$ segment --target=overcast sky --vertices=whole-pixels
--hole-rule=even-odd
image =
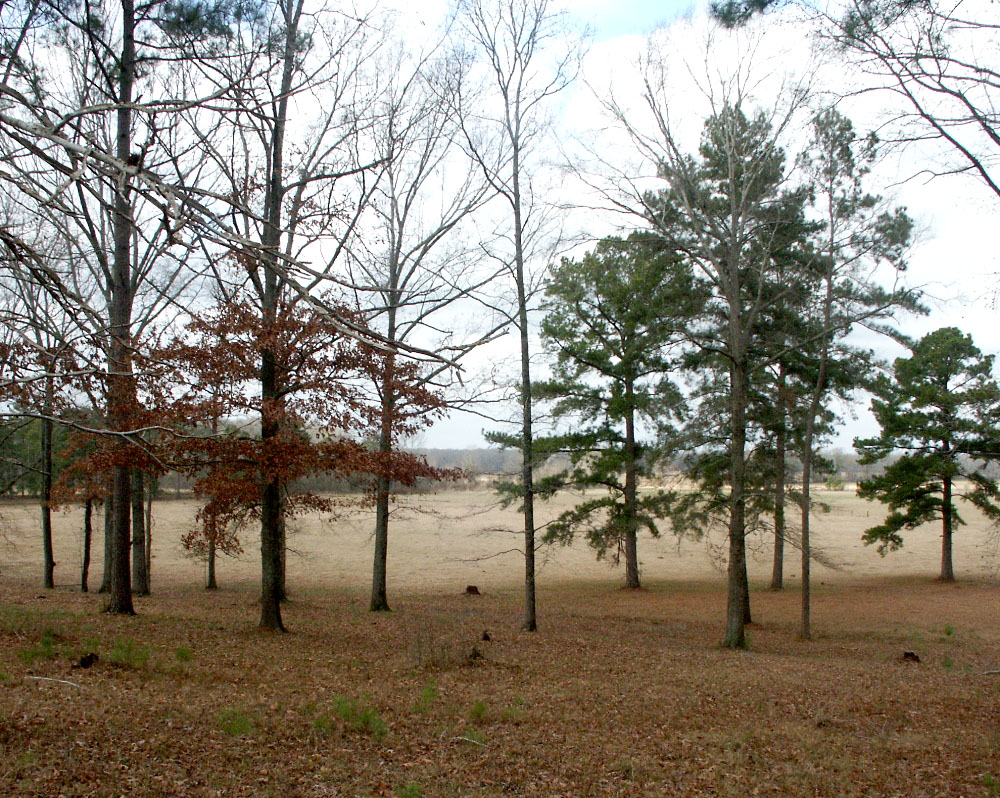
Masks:
[[[924,287],[932,310],[928,317],[900,319],[904,333],[916,337],[943,326],[955,326],[971,334],[981,350],[992,355],[1000,351],[1000,331],[994,308],[1000,261],[996,245],[996,198],[971,177],[913,178],[932,154],[911,152],[894,155],[879,167],[879,184],[870,189],[893,195],[897,204],[905,205],[921,231],[909,257],[908,285]],[[646,37],[657,25],[683,25],[676,47],[682,50],[704,16],[689,3],[670,0],[578,0],[569,5],[569,21],[577,27],[589,26],[592,41],[583,67],[589,86],[600,92],[600,84],[613,76],[616,83],[626,76],[645,47]],[[486,445],[480,431],[495,427],[481,419],[458,414],[422,434],[414,443],[421,446],[448,448]],[[581,128],[594,123],[599,107],[590,88],[581,82],[565,97],[560,111],[563,135],[587,135]],[[790,47],[795,59],[806,58],[801,27],[774,25],[766,46],[786,53],[777,57],[787,61]],[[861,398],[854,409],[859,418],[847,424],[833,444],[848,449],[854,436],[872,434],[878,430],[867,411],[868,398]],[[857,101],[848,111],[860,131],[878,124],[879,99]],[[698,111],[697,92],[680,84],[676,106],[683,109],[690,97],[690,120],[678,120],[698,131],[705,116]],[[411,13],[431,25],[446,4],[423,4]],[[904,350],[865,339],[887,358],[904,354]]]

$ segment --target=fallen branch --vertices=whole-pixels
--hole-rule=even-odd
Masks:
[[[457,736],[457,737],[450,738],[454,741],[462,741],[478,745],[482,747],[486,747],[486,744],[466,736]]]
[[[45,677],[33,676],[28,676],[24,678],[36,680],[54,682],[70,685],[78,688],[82,689],[82,685],[68,680]]]
[[[1000,675],[1000,669],[995,669],[997,670],[988,670],[983,672],[983,675]]]

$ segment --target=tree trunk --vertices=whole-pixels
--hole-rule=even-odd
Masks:
[[[154,496],[158,491],[158,479],[151,475],[147,475],[147,484],[145,510],[144,524],[145,534],[145,572],[147,591],[151,591],[151,570],[152,548],[152,507]]]
[[[944,476],[943,481],[942,536],[942,559],[940,579],[946,582],[955,582],[952,557],[952,546],[953,524],[952,492],[953,488],[951,476]]]
[[[776,472],[774,496],[774,545],[772,575],[770,587],[773,590],[783,590],[783,571],[784,549],[786,533],[785,505],[786,483],[786,421],[787,417],[784,398],[785,380],[784,367],[779,364],[778,393],[778,405],[779,417],[776,435]]]
[[[535,571],[535,526],[534,515],[532,387],[530,371],[530,347],[528,321],[528,299],[525,275],[523,229],[520,186],[520,143],[515,140],[512,144],[512,178],[513,194],[515,279],[518,305],[517,315],[520,341],[521,371],[520,395],[522,415],[522,481],[524,524],[525,590],[525,611],[522,630],[537,631]]]
[[[298,41],[298,24],[302,11],[302,0],[283,6],[284,30],[281,89],[272,121],[270,150],[264,206],[264,222],[262,234],[263,290],[261,297],[262,321],[266,327],[275,324],[281,296],[281,283],[277,272],[282,226],[282,203],[284,196],[284,142],[287,120],[288,98],[291,93]],[[262,580],[260,628],[284,632],[280,609],[283,592],[283,550],[284,536],[281,484],[277,476],[265,473],[261,499],[261,558]],[[282,398],[278,381],[278,365],[273,351],[266,348],[261,353],[261,443],[266,453],[270,441],[279,434]]]
[[[387,599],[387,554],[389,510],[391,483],[387,478],[379,477],[377,481],[376,496],[375,545],[373,567],[373,577],[369,611],[382,612],[391,611]]]
[[[281,560],[282,536],[280,484],[275,477],[269,476],[263,488],[261,502],[261,552],[262,582],[260,627],[276,631],[285,631],[281,617]],[[265,351],[262,358],[262,396],[265,407],[262,419],[262,444],[266,450],[269,441],[278,434],[278,424],[267,406],[280,401],[277,397],[276,367],[273,352]]]
[[[626,588],[640,589],[640,579],[637,555],[637,485],[636,448],[634,422],[634,386],[630,380],[626,385],[626,401],[628,408],[626,415],[625,464],[625,518],[626,522],[625,537]]]
[[[287,517],[285,511],[284,497],[280,497],[280,508],[278,517],[279,521],[279,574],[278,576],[279,584],[278,588],[280,601],[284,602],[288,599],[288,595],[286,578],[287,572]]]
[[[133,525],[132,544],[132,581],[133,591],[139,595],[149,595],[149,587],[146,570],[146,555],[145,544],[146,540],[144,506],[144,473],[139,469],[132,469],[132,521]]]
[[[727,627],[723,645],[730,648],[746,648],[745,627],[749,610],[749,598],[746,567],[745,532],[745,469],[747,379],[745,363],[738,349],[733,359],[730,370],[731,445],[730,458],[731,481],[727,612]],[[741,335],[741,331],[731,337],[738,340]]]
[[[216,578],[216,548],[214,540],[210,540],[209,544],[207,564],[207,579],[206,590],[214,590],[218,589]]]
[[[91,556],[92,530],[93,499],[88,497],[85,502],[84,513],[84,532],[83,551],[81,573],[81,592],[88,592],[89,569]]]
[[[109,409],[109,421],[112,429],[124,432],[131,426],[131,412],[135,403],[135,387],[131,373],[131,310],[132,300],[131,267],[132,213],[129,176],[123,174],[115,190],[113,220],[114,259],[110,308]],[[113,527],[110,595],[106,611],[113,614],[133,615],[129,554],[131,531],[131,468],[120,460],[113,468]],[[118,66],[119,105],[117,110],[116,157],[123,165],[131,160],[131,146],[133,87],[136,70],[134,0],[121,0],[122,20],[122,48]],[[123,458],[126,442],[118,440],[119,453]]]
[[[102,594],[109,592],[112,566],[113,530],[113,496],[109,490],[104,502],[104,537],[102,582],[97,592]]]
[[[390,612],[387,596],[387,560],[389,515],[392,481],[388,476],[382,475],[377,478],[376,496],[375,545],[374,549],[372,586],[369,611]],[[383,460],[382,467],[386,468],[393,449],[392,432],[394,424],[396,397],[393,387],[395,358],[390,352],[386,358],[381,387],[382,398],[380,423],[379,452]],[[396,341],[396,308],[399,304],[398,279],[398,265],[394,260],[391,264],[390,284],[388,298],[387,340]]]
[[[41,468],[42,472],[41,493],[41,521],[43,538],[44,578],[44,587],[48,589],[54,588],[54,569],[55,565],[52,535],[51,509],[52,471],[52,442],[53,424],[49,418],[43,418],[41,424]],[[51,390],[51,380],[47,380],[46,395],[48,400]],[[49,405],[47,412],[52,411]]]

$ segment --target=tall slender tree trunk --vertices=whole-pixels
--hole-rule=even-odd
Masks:
[[[812,448],[815,418],[811,403],[810,414],[806,421],[806,426],[803,442],[801,513],[801,622],[800,634],[803,639],[811,638],[811,544],[810,527]]]
[[[280,601],[284,602],[288,599],[287,582],[287,555],[288,551],[287,540],[287,516],[285,510],[285,498],[279,493],[279,501],[280,501],[278,518],[279,520],[279,576],[278,574],[279,586],[278,588]]]
[[[392,482],[386,475],[378,476],[376,487],[376,509],[373,572],[370,606],[371,611],[383,612],[391,610],[387,598],[387,564],[389,513]],[[392,452],[391,424],[394,407],[391,394],[390,381],[386,380],[383,387],[383,395],[381,427],[379,442],[379,453],[385,457]],[[387,360],[392,360],[391,354]]]
[[[84,513],[84,530],[83,551],[81,571],[81,592],[88,592],[89,571],[91,555],[92,533],[93,499],[89,497],[85,500]]]
[[[779,364],[778,387],[778,408],[779,416],[776,434],[775,450],[776,468],[774,496],[774,545],[771,586],[772,590],[783,590],[783,568],[786,531],[785,505],[786,485],[786,448],[787,420],[786,405],[784,397],[785,385],[784,365]]]
[[[147,592],[151,591],[151,570],[152,548],[152,507],[154,496],[158,491],[158,479],[151,475],[147,475],[147,489],[145,493],[145,512],[144,516],[145,548],[144,552],[145,560],[145,575],[147,588]]]
[[[730,454],[731,487],[730,508],[727,613],[727,627],[723,645],[730,648],[746,648],[745,628],[749,612],[749,596],[746,566],[745,531],[745,471],[747,383],[746,365],[741,349],[734,347],[734,356],[730,370],[731,449]],[[742,337],[741,331],[732,339],[737,340]]]
[[[149,595],[149,587],[146,568],[146,533],[145,528],[144,473],[138,468],[132,470],[132,521],[133,525],[132,544],[132,583],[134,592],[139,595]]]
[[[282,226],[282,202],[284,198],[284,140],[286,132],[288,103],[296,62],[296,49],[298,45],[298,26],[303,8],[303,0],[295,0],[283,6],[284,33],[281,88],[271,124],[270,159],[265,196],[262,242],[263,288],[261,303],[264,327],[273,326],[276,322],[281,296],[281,281],[277,272]],[[266,475],[261,497],[261,552],[262,584],[260,628],[285,632],[281,617],[280,605],[283,595],[283,537],[281,483],[275,475]],[[262,408],[261,437],[262,447],[266,451],[270,441],[279,435],[282,400],[278,382],[278,366],[274,352],[265,348],[261,353],[260,375]]]
[[[628,406],[626,417],[625,462],[625,504],[626,518],[625,541],[626,576],[626,588],[640,589],[640,579],[637,554],[637,483],[636,450],[634,415],[634,386],[630,380],[626,385],[626,402]]]
[[[112,429],[123,432],[129,429],[135,400],[135,388],[131,372],[131,311],[132,299],[131,266],[132,216],[130,178],[124,173],[115,189],[113,220],[114,253],[110,310],[109,417]],[[109,601],[106,610],[113,614],[133,614],[129,552],[131,532],[131,468],[120,460],[113,468],[113,534],[111,552],[111,573]],[[134,0],[121,0],[122,20],[122,47],[118,67],[118,98],[116,142],[116,156],[122,165],[131,161],[131,149],[133,89],[136,72],[135,29],[136,25]],[[119,439],[115,444],[123,450],[129,444]]]
[[[817,375],[808,407],[803,439],[801,509],[801,591],[801,638],[811,639],[811,474],[814,457],[813,446],[816,425],[826,384],[829,354],[831,344],[834,291],[834,268],[836,252],[836,231],[833,204],[828,203],[828,271],[825,277],[825,290],[822,321],[823,331],[820,347]]]
[[[532,392],[527,304],[528,300],[525,276],[523,233],[520,190],[520,152],[516,143],[513,149],[512,181],[513,191],[515,277],[518,303],[518,324],[520,339],[521,373],[520,395],[522,415],[522,482],[524,526],[525,588],[525,609],[522,630],[537,631],[535,569],[535,535],[533,469],[534,461],[533,444]]]
[[[376,484],[376,512],[372,586],[370,604],[370,611],[389,611],[390,607],[387,598],[387,564],[389,515],[392,481],[387,475],[379,475]],[[393,450],[392,430],[395,422],[396,396],[393,386],[395,378],[395,356],[390,352],[386,358],[386,364],[383,372],[379,444],[379,452],[385,466]],[[391,264],[388,296],[387,331],[387,341],[396,342],[396,312],[400,299],[398,288],[398,265],[394,258]]]
[[[54,588],[54,570],[55,566],[52,533],[51,507],[52,475],[52,449],[53,425],[51,420],[47,417],[41,420],[41,468],[42,472],[41,491],[41,521],[43,540],[44,576],[44,587],[48,589]],[[51,379],[47,379],[46,392],[46,414],[51,413]]]
[[[951,476],[945,476],[942,481],[943,485],[942,532],[942,558],[940,580],[946,582],[951,582],[955,581],[952,556],[953,515],[952,500],[953,485]]]
[[[102,594],[109,593],[112,567],[112,552],[114,535],[113,498],[110,489],[104,502],[104,532],[103,565],[102,581],[97,592]]]

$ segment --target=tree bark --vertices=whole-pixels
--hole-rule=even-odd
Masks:
[[[93,499],[88,497],[85,501],[84,512],[84,532],[83,551],[81,571],[81,592],[88,592],[89,569],[91,556],[92,530]]]
[[[131,267],[132,213],[129,176],[123,173],[115,190],[113,221],[114,254],[110,311],[109,418],[112,429],[122,432],[128,430],[135,401],[135,388],[131,372],[131,310],[132,300]],[[113,527],[110,593],[106,611],[113,614],[133,615],[129,555],[131,528],[131,468],[121,460],[113,468]],[[116,142],[116,156],[123,165],[131,160],[132,111],[133,91],[136,69],[135,33],[136,21],[133,0],[121,0],[122,18],[122,48],[118,66],[118,99]],[[119,440],[116,444],[123,456],[127,442]]]
[[[626,587],[633,589],[641,588],[637,554],[637,487],[636,448],[633,405],[634,401],[634,384],[630,381],[625,385],[627,409],[626,416],[625,463],[625,510],[626,518],[625,541],[626,576]]]
[[[207,579],[206,590],[214,590],[218,589],[216,577],[216,548],[214,540],[210,540],[209,545],[207,563]]]
[[[392,481],[385,475],[377,477],[376,497],[375,543],[370,611],[386,612],[391,610],[387,598],[387,563],[389,515]],[[379,445],[380,456],[387,462],[393,448],[392,431],[394,424],[396,397],[393,389],[395,358],[390,352],[386,358],[386,365],[383,374]],[[390,277],[387,332],[387,340],[396,341],[396,309],[399,303],[398,280],[398,264],[393,260]]]
[[[145,575],[147,588],[147,592],[151,591],[151,570],[152,548],[152,507],[154,496],[158,491],[158,479],[151,475],[147,475],[147,489],[145,493],[145,510],[144,519],[145,541]]]
[[[281,617],[281,547],[282,539],[280,483],[275,477],[268,477],[262,491],[261,504],[261,552],[262,582],[260,628],[285,632]],[[268,405],[280,401],[277,396],[276,366],[273,352],[263,351],[261,374],[262,396],[265,407],[262,420],[262,444],[266,450],[269,441],[278,435],[278,425],[273,416],[273,410],[268,411]]]
[[[730,454],[731,486],[730,510],[727,614],[727,627],[723,645],[730,648],[746,648],[745,628],[749,611],[749,598],[746,565],[745,536],[745,469],[747,382],[746,366],[740,350],[736,348],[730,370],[731,449]],[[742,337],[742,331],[737,331],[731,338],[738,340]]]
[[[774,497],[774,545],[771,586],[772,590],[783,590],[783,571],[784,549],[786,533],[785,504],[786,485],[785,478],[786,454],[786,425],[787,415],[784,397],[785,383],[784,367],[779,364],[778,389],[778,407],[779,417],[776,435],[775,457],[776,463],[776,471]]]
[[[387,554],[389,506],[391,486],[390,480],[382,477],[377,479],[376,494],[375,547],[374,553],[372,586],[369,610],[377,612],[386,612],[391,610],[387,598]]]
[[[132,581],[133,591],[139,595],[149,595],[149,586],[146,569],[146,551],[145,546],[146,540],[144,504],[144,473],[139,469],[132,469],[132,521],[133,525],[132,544]]]
[[[942,559],[940,581],[951,582],[955,581],[952,556],[953,514],[952,508],[953,492],[952,478],[946,475],[943,480],[942,535]]]
[[[113,497],[110,490],[104,502],[104,536],[102,581],[97,593],[103,594],[109,592],[112,566],[113,530]]]
[[[264,327],[275,325],[281,297],[281,282],[277,271],[282,227],[282,202],[284,198],[284,140],[286,131],[288,104],[296,62],[296,49],[298,45],[298,24],[302,11],[302,0],[282,6],[284,30],[281,89],[271,124],[270,158],[265,195],[262,243],[263,277],[262,312]],[[262,584],[260,628],[285,632],[281,617],[280,606],[283,595],[283,537],[281,483],[275,475],[266,475],[261,497],[261,550]],[[282,398],[278,381],[278,366],[274,352],[265,348],[261,353],[261,398],[262,404],[261,443],[266,452],[269,442],[279,435]]]
[[[518,303],[518,322],[520,338],[521,372],[521,386],[520,395],[522,415],[522,479],[524,526],[525,586],[525,609],[522,630],[537,632],[535,569],[535,524],[534,517],[532,393],[526,285],[525,281],[523,239],[519,184],[519,149],[515,146],[513,155],[515,275]]]
[[[41,491],[41,521],[43,538],[44,578],[44,587],[48,589],[54,588],[54,570],[55,566],[52,533],[51,509],[52,471],[52,445],[53,423],[48,417],[41,420],[41,468],[42,472]],[[47,380],[46,396],[47,400],[51,392],[51,380]],[[52,409],[48,406],[47,413]]]

